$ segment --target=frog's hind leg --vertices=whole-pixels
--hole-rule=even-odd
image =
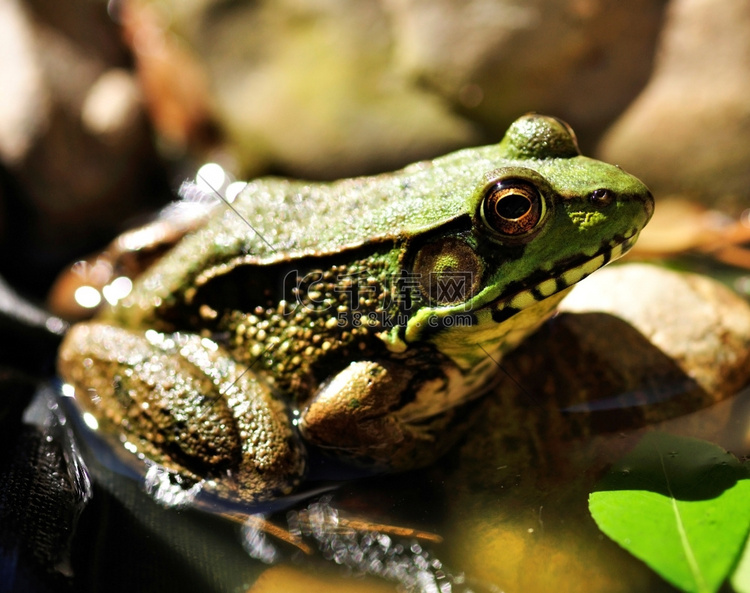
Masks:
[[[191,481],[201,480],[217,495],[246,502],[258,502],[287,494],[301,481],[305,468],[305,451],[294,435],[285,406],[274,395],[270,388],[244,366],[237,363],[217,344],[193,334],[164,334],[153,331],[140,332],[101,323],[87,323],[74,326],[67,335],[60,350],[58,369],[61,377],[75,388],[76,399],[80,406],[96,418],[102,432],[117,436],[143,456]]]
[[[389,471],[407,470],[428,465],[444,453],[461,435],[472,420],[475,404],[471,403],[447,408],[417,421],[404,418],[399,412],[406,394],[415,387],[415,372],[401,365],[384,361],[358,361],[352,363],[324,385],[301,412],[299,425],[300,431],[307,441],[337,457],[356,464]]]

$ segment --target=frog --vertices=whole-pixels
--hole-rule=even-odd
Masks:
[[[111,435],[132,454],[166,469],[184,487],[199,485],[206,493],[250,505],[291,495],[305,482],[312,453],[373,472],[401,472],[433,464],[468,430],[480,400],[498,380],[500,359],[545,322],[574,284],[629,251],[654,211],[654,197],[642,182],[618,167],[582,155],[572,127],[555,117],[529,113],[513,122],[499,143],[460,150],[389,173],[321,183],[267,176],[248,183],[232,203],[227,202],[137,278],[130,294],[92,319],[72,326],[58,352],[58,372],[77,405],[102,433]]]

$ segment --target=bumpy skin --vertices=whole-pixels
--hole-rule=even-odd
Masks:
[[[345,459],[380,468],[400,470],[431,462],[461,434],[474,398],[487,389],[499,357],[540,325],[574,283],[628,250],[653,212],[653,200],[645,185],[619,168],[581,156],[571,129],[555,118],[531,115],[515,121],[500,144],[464,150],[390,174],[322,184],[263,178],[248,184],[231,208],[220,209],[205,226],[187,237],[140,278],[131,294],[98,321],[73,327],[60,351],[59,374],[76,388],[78,401],[108,429],[119,433],[145,455],[186,477],[207,479],[207,484],[223,495],[251,502],[274,497],[292,490],[304,475],[304,447],[291,426],[296,424],[304,440]]]

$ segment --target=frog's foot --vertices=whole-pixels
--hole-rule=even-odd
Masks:
[[[285,407],[274,395],[268,385],[235,361],[215,343],[191,334],[163,334],[155,331],[137,332],[101,323],[75,325],[65,338],[59,360],[59,372],[63,379],[74,387],[77,404],[96,419],[102,433],[114,435],[131,451],[183,476],[203,481],[203,490],[225,497],[251,503],[278,497],[288,493],[301,481],[305,468],[304,450],[295,437]]]
[[[399,413],[413,387],[414,372],[400,365],[383,361],[359,361],[352,363],[324,385],[301,412],[299,424],[300,431],[307,441],[336,456],[359,465],[388,470],[405,470],[427,465],[443,454],[461,432],[458,425],[467,421],[466,406],[458,406],[417,421],[404,419]]]

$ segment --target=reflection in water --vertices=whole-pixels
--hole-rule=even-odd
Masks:
[[[376,577],[396,584],[400,590],[418,593],[470,593],[476,591],[500,592],[500,589],[490,584],[470,583],[464,574],[451,572],[422,539],[440,541],[438,536],[409,529],[371,524],[358,520],[348,520],[334,507],[330,496],[325,496],[301,509],[287,512],[288,534],[300,541],[299,547],[311,556],[315,555],[344,569],[349,576],[364,577]],[[244,548],[251,557],[269,563],[280,562],[284,558],[278,546],[272,543],[264,526],[255,520],[245,522],[242,532]],[[297,561],[302,560],[298,552]]]

